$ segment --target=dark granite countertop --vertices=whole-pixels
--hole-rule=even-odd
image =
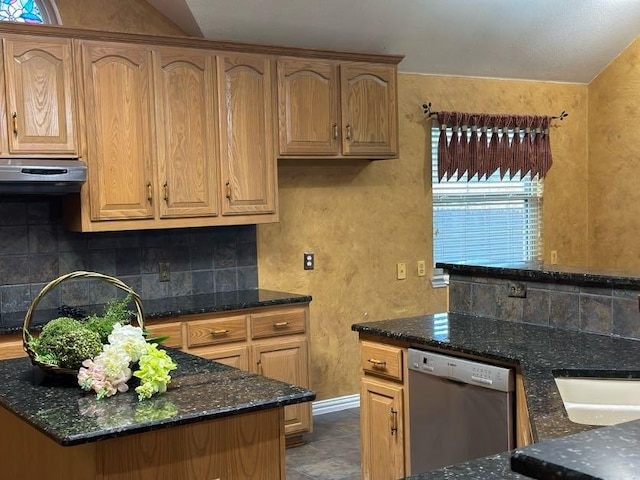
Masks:
[[[260,289],[245,290],[176,297],[153,300],[142,300],[145,319],[154,319],[202,313],[211,313],[261,307],[299,303],[308,303],[312,300],[312,296]],[[0,334],[21,332],[26,311],[0,314]],[[37,309],[32,320],[32,327],[36,327],[59,315],[57,309]],[[92,305],[81,307],[89,313],[102,311],[103,305]]]
[[[571,422],[568,418],[554,380],[554,375],[620,376],[640,377],[640,341],[535,325],[503,321],[449,313],[355,324],[351,328],[359,333],[401,341],[416,348],[428,347],[450,352],[454,354],[479,356],[488,360],[511,363],[519,366],[523,376],[526,400],[535,442],[541,442],[587,431],[595,433],[594,427]],[[489,463],[503,471],[505,457],[492,458]],[[458,470],[458,476],[432,478],[480,478],[465,475],[463,470]]]
[[[495,263],[482,265],[474,264],[437,263],[435,267],[440,268],[451,274],[474,276],[484,276],[524,281],[535,281],[561,283],[582,286],[630,289],[640,289],[640,273],[628,271],[601,270],[575,266],[550,265],[539,263]]]
[[[70,377],[61,382],[47,377],[39,384],[33,380],[42,372],[33,368],[27,358],[0,361],[0,406],[12,412],[61,445],[68,446],[174,426],[192,423],[259,410],[315,400],[315,392],[172,349],[167,349],[172,357],[178,364],[178,369],[172,372],[172,380],[166,393],[139,402],[133,390],[102,400],[97,400],[95,394],[83,392]]]

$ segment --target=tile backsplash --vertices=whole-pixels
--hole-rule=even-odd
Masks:
[[[483,316],[504,320],[545,325],[594,333],[640,339],[640,316],[638,312],[638,291],[634,290],[611,288],[596,288],[539,281],[521,282],[526,284],[527,291],[526,298],[514,298],[508,296],[508,280],[504,279],[476,276],[471,277],[451,274],[450,278],[449,293],[449,311],[459,313]]]
[[[56,197],[0,197],[0,313],[25,311],[46,283],[63,274],[77,270],[89,270],[120,278],[144,299],[154,299],[185,295],[257,288],[256,225],[95,233],[66,232],[61,225],[60,199]],[[109,283],[93,280],[67,280],[48,292],[40,301],[39,308],[55,308],[61,304],[80,305],[103,303],[113,297],[115,289]],[[159,282],[159,262],[169,262],[170,282]]]

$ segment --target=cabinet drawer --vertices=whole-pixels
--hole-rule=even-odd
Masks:
[[[365,373],[372,373],[396,379],[402,381],[403,377],[402,356],[402,348],[393,346],[374,343],[366,341],[361,341],[361,367]]]
[[[187,333],[187,347],[191,348],[199,346],[221,344],[237,341],[247,340],[247,333],[246,314],[239,316],[227,317],[216,319],[211,319],[188,322],[186,325]]]
[[[306,310],[301,308],[287,311],[271,312],[252,314],[251,319],[252,338],[254,339],[299,333],[305,333],[306,317]]]
[[[171,322],[169,323],[161,323],[149,325],[145,325],[145,329],[149,332],[149,337],[169,337],[164,341],[161,344],[168,347],[182,348],[182,327],[180,322]]]

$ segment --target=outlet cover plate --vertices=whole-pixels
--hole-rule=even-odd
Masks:
[[[509,282],[507,286],[508,290],[508,297],[521,298],[526,298],[526,294],[527,290],[526,288],[526,284],[522,282]]]

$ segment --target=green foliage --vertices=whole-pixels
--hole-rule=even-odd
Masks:
[[[107,303],[102,315],[92,315],[87,318],[86,323],[86,327],[99,334],[102,343],[107,343],[108,337],[116,323],[123,325],[130,324],[134,312],[128,309],[128,305],[132,298],[131,294],[129,294],[121,300],[113,300]]]
[[[101,352],[103,346],[99,334],[80,325],[78,329],[63,332],[51,339],[46,346],[48,351],[55,356],[58,361],[58,365],[63,368],[69,368],[74,369],[79,368],[84,360],[93,358]]]
[[[68,317],[59,317],[52,320],[43,326],[42,330],[38,338],[38,342],[47,342],[61,334],[71,330],[75,330],[83,326],[78,320]]]

